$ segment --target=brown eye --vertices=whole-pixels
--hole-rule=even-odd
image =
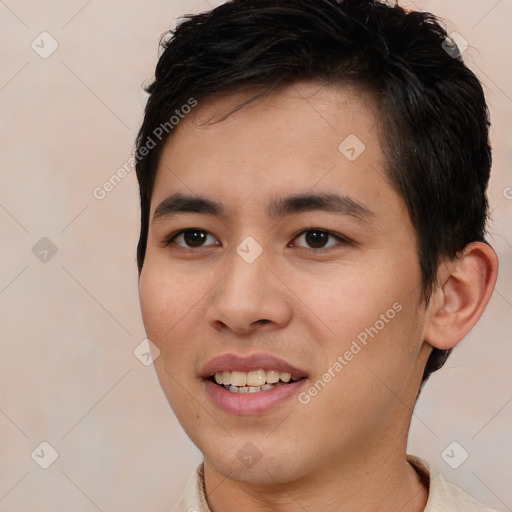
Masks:
[[[207,235],[202,231],[190,231],[183,232],[183,239],[188,246],[194,247],[202,246],[207,238]]]
[[[305,239],[308,244],[314,248],[323,248],[327,242],[329,237],[328,233],[320,231],[310,231],[305,234]]]
[[[345,240],[341,237],[336,235],[328,231],[319,229],[310,229],[304,231],[298,235],[297,240],[303,240],[308,245],[299,245],[300,247],[304,247],[312,249],[324,249],[336,245],[336,242],[342,242]],[[333,239],[334,243],[327,245],[329,238]]]
[[[187,248],[194,248],[203,247],[210,236],[214,240],[213,244],[205,244],[207,245],[217,245],[216,239],[206,231],[198,229],[187,229],[179,232],[173,235],[168,239],[168,243],[174,242],[176,245]]]

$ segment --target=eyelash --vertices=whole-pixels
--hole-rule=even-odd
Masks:
[[[301,236],[311,232],[318,232],[326,234],[330,237],[334,238],[343,244],[351,244],[353,241],[344,236],[322,228],[307,228],[294,235],[293,240],[294,240]],[[187,232],[197,232],[206,233],[207,235],[211,235],[208,231],[197,228],[185,228],[174,233],[165,238],[164,243],[166,247],[175,241],[176,238]],[[308,250],[317,253],[325,253],[337,248],[339,244],[336,244],[325,248],[315,249],[316,248],[299,247],[299,248]],[[212,245],[195,248],[176,244],[181,249],[189,250],[200,249],[213,246]],[[218,244],[212,244],[215,246]]]

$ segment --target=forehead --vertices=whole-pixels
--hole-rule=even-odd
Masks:
[[[199,101],[197,107],[180,121],[164,145],[158,167],[152,201],[153,206],[174,192],[231,197],[234,203],[274,195],[279,191],[298,194],[315,189],[321,192],[330,192],[336,189],[347,193],[365,195],[365,186],[376,180],[386,182],[386,163],[380,146],[376,101],[372,96],[348,87],[330,87],[311,81],[285,86],[252,100],[258,91],[252,90],[241,93],[225,93]]]
[[[198,106],[187,119],[194,119],[196,125],[204,126],[225,120],[242,110],[244,115],[256,115],[270,109],[298,109],[298,101],[312,106],[312,102],[317,104],[324,103],[332,107],[336,105],[346,111],[356,109],[360,106],[369,111],[377,107],[377,96],[364,88],[349,84],[335,84],[329,85],[316,79],[312,79],[271,87],[249,86],[245,88],[235,88],[223,90],[208,96],[198,102]]]

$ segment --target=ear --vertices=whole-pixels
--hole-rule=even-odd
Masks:
[[[464,338],[480,318],[493,292],[497,277],[498,267],[498,259],[494,250],[487,244],[480,242],[472,242],[466,246],[461,255],[456,260],[447,260],[440,265],[438,271],[438,284],[429,305],[424,338],[427,343],[438,349],[451,349]]]

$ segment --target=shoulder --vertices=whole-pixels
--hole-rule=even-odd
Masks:
[[[429,492],[428,500],[424,512],[495,512],[480,503],[460,488],[446,481],[440,471],[423,459],[412,455],[407,455],[407,459],[418,471],[424,475],[425,479],[428,482]]]

